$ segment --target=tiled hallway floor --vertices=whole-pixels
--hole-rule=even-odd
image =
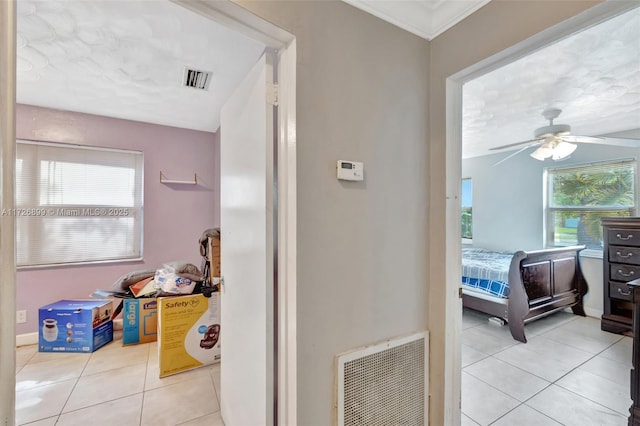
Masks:
[[[465,309],[463,315],[462,360],[462,425],[529,426],[564,425],[587,426],[626,426],[631,403],[629,387],[632,350],[632,338],[600,331],[600,320],[593,318],[576,316],[569,313],[561,312],[531,323],[525,327],[528,343],[523,344],[512,339],[507,326],[492,325],[485,314]]]
[[[116,340],[90,354],[38,353],[36,345],[16,348],[16,424],[35,426],[72,425],[92,426],[177,425],[192,426],[203,425],[212,426],[223,425],[219,409],[219,390],[220,372],[219,363],[159,379],[158,370],[157,343],[152,343],[123,347],[119,332],[116,332]]]

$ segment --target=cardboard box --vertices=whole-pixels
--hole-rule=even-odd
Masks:
[[[159,376],[163,377],[202,366],[214,363],[220,360],[220,318],[219,293],[213,293],[209,299],[201,294],[158,298],[158,334]]]
[[[93,352],[113,340],[113,323],[110,318],[113,311],[111,300],[93,299],[89,300],[62,300],[39,308],[39,352]]]
[[[213,283],[213,278],[217,278],[221,276],[221,269],[220,256],[221,244],[220,235],[209,237],[209,257],[208,259],[210,263],[210,278]]]
[[[138,298],[136,299],[123,299],[123,345],[135,344],[152,342],[157,340],[157,298]]]

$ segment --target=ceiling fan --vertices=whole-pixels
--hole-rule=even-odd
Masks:
[[[538,148],[530,154],[531,157],[540,161],[550,158],[557,161],[568,157],[577,147],[576,143],[598,143],[604,138],[584,136],[574,136],[570,134],[571,128],[568,124],[554,124],[553,121],[561,114],[562,110],[555,108],[549,108],[542,112],[543,117],[549,121],[549,125],[544,126],[539,128],[534,131],[534,139],[514,143],[492,148],[489,150],[500,150],[517,146],[524,145],[521,149],[499,161],[496,165],[499,164],[533,146],[538,146]]]

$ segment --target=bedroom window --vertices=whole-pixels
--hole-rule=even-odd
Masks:
[[[461,233],[463,242],[471,242],[472,238],[472,178],[462,178],[461,199]]]
[[[547,241],[549,246],[564,246],[583,244],[589,249],[602,250],[602,227],[600,221],[601,217],[622,216],[634,216],[636,211],[636,191],[635,187],[637,168],[635,160],[622,160],[613,162],[604,162],[566,168],[547,170]]]
[[[1,213],[14,215],[16,219],[16,239],[17,265],[21,267],[137,259],[142,257],[143,167],[143,156],[141,152],[27,141],[18,141],[16,165],[16,211]]]

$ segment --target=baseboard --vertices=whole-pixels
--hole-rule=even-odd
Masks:
[[[585,305],[584,309],[587,316],[592,317],[598,319],[600,319],[604,311],[596,309],[587,307]]]
[[[38,342],[38,333],[36,332],[31,332],[33,333],[28,333],[24,334],[16,335],[16,347],[31,345],[39,343]]]

